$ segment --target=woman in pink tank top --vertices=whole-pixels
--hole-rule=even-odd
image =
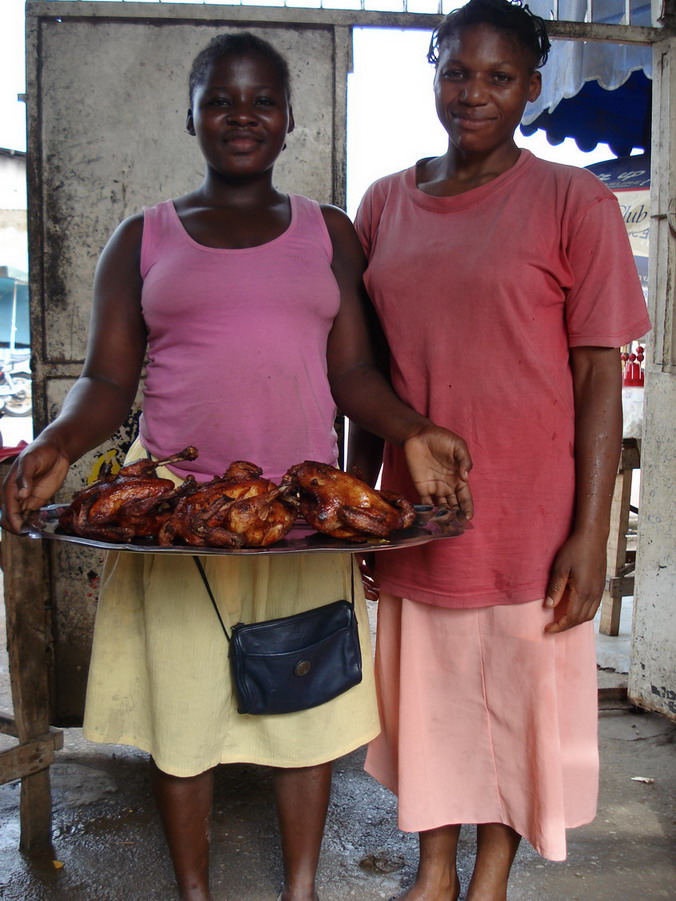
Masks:
[[[19,532],[26,514],[47,502],[60,487],[72,462],[108,438],[125,419],[136,395],[145,355],[149,360],[140,439],[147,451],[159,455],[195,443],[201,452],[192,473],[201,480],[223,471],[233,459],[253,459],[275,478],[291,464],[312,456],[336,464],[335,405],[361,426],[404,449],[420,501],[456,504],[472,515],[467,476],[471,464],[464,440],[403,405],[373,362],[364,314],[362,249],[350,222],[341,210],[282,193],[273,186],[273,167],[294,125],[287,64],[269,44],[245,32],[216,37],[193,62],[187,129],[197,139],[206,163],[206,178],[195,191],[127,219],[117,229],[102,254],[96,273],[92,327],[84,370],[57,417],[20,456],[5,483],[3,527]],[[131,741],[132,726],[119,728],[122,743],[135,743],[150,753],[154,791],[183,901],[212,901],[208,872],[208,824],[216,762],[271,762],[282,836],[284,882],[279,901],[316,901],[315,876],[329,794],[332,759],[364,743],[378,731],[371,680],[352,689],[346,740],[318,753],[312,723],[323,714],[303,710],[306,719],[237,716],[229,696],[220,698],[228,669],[226,643],[213,670],[201,650],[213,643],[210,635],[188,635],[205,599],[181,590],[185,576],[176,557],[159,615],[147,607],[142,627],[146,646],[161,647],[158,655],[125,663],[135,672],[131,697],[115,682],[118,665],[104,666],[109,626],[99,625],[103,607],[115,600],[112,618],[118,628],[127,595],[138,591],[141,607],[153,584],[147,569],[132,577],[126,561],[138,555],[120,553],[99,606],[89,693],[122,696],[124,710],[112,709],[107,719],[127,721],[142,706],[143,682],[183,662],[162,660],[162,649],[171,616],[185,609],[178,646],[191,642],[191,668],[174,680],[194,683],[194,700],[173,717],[160,709],[173,694],[170,681],[149,697],[148,732]],[[206,713],[196,721],[192,707],[224,710],[231,724],[213,758],[198,754],[222,728],[221,718]],[[257,728],[269,730],[248,757],[232,736],[246,727],[253,745]],[[288,558],[299,571],[287,583],[299,583],[316,562],[306,557]],[[117,740],[88,710],[92,738]],[[133,632],[112,650],[126,659],[137,637]],[[191,718],[191,745],[180,758],[171,749],[185,745],[186,715]],[[168,559],[155,554],[152,577]],[[249,590],[242,574],[236,587],[242,596]],[[249,581],[262,591],[255,564]],[[125,589],[112,590],[124,570]],[[294,612],[295,599],[290,591],[287,612]],[[342,593],[345,575],[341,571],[336,591]],[[351,731],[350,721],[361,722],[360,731]]]

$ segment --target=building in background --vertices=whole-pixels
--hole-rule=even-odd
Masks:
[[[0,348],[28,347],[30,343],[28,297],[27,194],[26,185],[26,155],[24,151],[0,148]]]
[[[24,151],[0,148],[0,265],[16,270],[26,275],[28,271],[26,163],[26,155]]]

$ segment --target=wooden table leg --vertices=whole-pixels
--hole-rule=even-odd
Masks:
[[[633,471],[640,467],[640,455],[637,441],[633,439],[624,439],[621,457],[612,501],[609,540],[607,547],[607,569],[606,586],[602,597],[599,630],[602,634],[616,637],[619,633],[622,598],[633,593],[633,576],[627,576],[627,536],[630,508]]]
[[[611,511],[610,531],[607,549],[607,580],[601,604],[601,616],[598,630],[603,634],[611,636],[618,636],[622,602],[622,596],[618,591],[616,576],[624,565],[626,559],[627,535],[632,477],[632,470],[625,470],[617,474]]]

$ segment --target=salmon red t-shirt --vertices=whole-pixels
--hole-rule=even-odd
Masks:
[[[646,334],[651,326],[617,199],[594,175],[582,169],[545,162],[523,149],[515,166],[477,189],[449,197],[430,196],[417,188],[415,167],[379,180],[368,189],[357,214],[356,226],[368,258],[366,286],[383,324],[391,352],[391,374],[395,390],[404,401],[436,423],[460,433],[468,443],[474,464],[470,478],[476,507],[472,530],[457,538],[377,555],[378,582],[385,590],[422,602],[454,608],[525,602],[544,598],[552,560],[571,529],[574,491],[574,410],[569,348],[584,346],[618,347]],[[386,445],[382,485],[418,500],[400,449]]]

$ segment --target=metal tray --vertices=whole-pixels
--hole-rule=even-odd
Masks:
[[[456,537],[472,527],[462,515],[448,508],[419,505],[415,506],[417,521],[409,528],[393,532],[387,539],[370,538],[358,543],[332,538],[317,532],[303,520],[298,520],[286,537],[272,546],[261,548],[237,548],[195,547],[186,545],[161,547],[145,539],[137,539],[127,543],[117,543],[84,538],[64,532],[58,524],[58,517],[67,505],[52,505],[41,508],[36,519],[29,527],[28,535],[33,538],[48,539],[103,549],[140,553],[198,555],[227,555],[232,556],[277,554],[342,552],[361,553],[417,546],[433,540]]]

